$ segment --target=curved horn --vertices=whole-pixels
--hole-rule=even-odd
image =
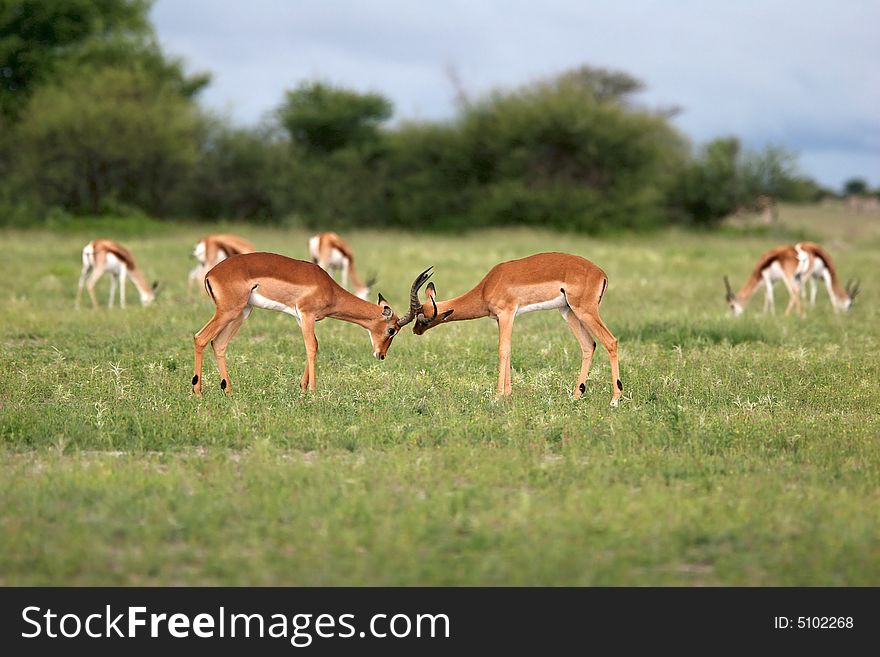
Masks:
[[[732,289],[727,276],[725,274],[723,278],[725,284],[726,290],[727,299],[728,301],[732,300],[735,296]]]
[[[847,293],[852,301],[860,291],[860,281],[856,280],[852,284],[847,286]]]
[[[412,284],[410,296],[410,307],[407,314],[397,320],[397,325],[401,327],[411,322],[417,314],[421,315],[421,303],[418,296],[419,290],[432,274],[430,270],[434,267],[429,267],[418,276]]]
[[[437,317],[438,313],[438,308],[436,303],[433,297],[430,297],[433,307],[433,313],[432,317],[428,318],[422,313],[418,311],[417,318],[418,323],[423,324],[430,324]]]

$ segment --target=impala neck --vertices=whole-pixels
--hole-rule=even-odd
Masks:
[[[471,290],[457,297],[447,300],[437,302],[438,314],[441,314],[448,310],[454,310],[453,314],[445,321],[457,321],[474,319],[489,316],[489,309],[483,297],[483,286],[481,284]],[[429,303],[423,306],[423,312],[430,317],[433,313],[433,306]]]
[[[758,275],[752,275],[749,279],[737,293],[734,299],[743,307],[754,293],[761,281],[761,277]]]
[[[154,296],[154,292],[145,279],[139,268],[127,269],[127,274],[137,289],[142,302],[144,301],[151,300]]]
[[[365,327],[369,323],[374,321],[380,316],[381,312],[377,305],[368,301],[362,299],[352,294],[340,287],[337,292],[334,302],[326,316],[346,321]]]

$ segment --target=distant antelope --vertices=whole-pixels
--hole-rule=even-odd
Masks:
[[[859,281],[849,281],[845,287],[841,287],[835,266],[829,254],[820,245],[810,242],[802,242],[795,245],[795,249],[800,253],[804,253],[808,259],[808,266],[804,274],[807,283],[811,287],[810,294],[810,306],[815,306],[818,285],[816,281],[821,278],[824,282],[835,311],[847,311],[850,307],[860,288]],[[803,295],[806,295],[806,283],[801,290]]]
[[[301,390],[314,390],[316,386],[316,359],[318,347],[314,324],[327,316],[359,325],[369,331],[374,357],[383,361],[394,337],[400,328],[413,319],[412,313],[399,319],[380,293],[377,305],[361,299],[342,288],[324,271],[315,264],[270,253],[253,253],[233,256],[212,268],[204,278],[205,287],[216,306],[214,317],[194,336],[195,362],[192,383],[195,394],[201,396],[203,350],[210,343],[216,357],[221,378],[220,388],[229,395],[232,389],[225,357],[227,346],[254,307],[282,312],[293,316],[300,326],[305,344],[307,361],[300,383]],[[413,284],[411,292],[415,294],[428,277],[424,272]]]
[[[313,262],[332,275],[332,271],[341,272],[341,286],[347,289],[349,274],[354,286],[354,292],[357,297],[364,299],[368,297],[371,286],[375,283],[375,279],[370,279],[365,283],[360,279],[355,269],[353,249],[339,235],[333,232],[320,232],[309,239],[309,248],[310,256]]]
[[[421,304],[415,287],[411,293],[409,315],[417,317],[412,331],[418,335],[444,322],[489,317],[497,321],[499,329],[499,372],[497,390],[498,397],[511,395],[511,337],[515,317],[531,311],[556,309],[561,312],[582,349],[582,366],[572,395],[579,399],[587,389],[585,384],[598,338],[608,352],[611,366],[612,393],[611,406],[617,406],[623,387],[619,377],[618,356],[618,341],[599,317],[599,307],[607,286],[607,276],[598,266],[580,256],[562,253],[543,253],[501,263],[492,268],[474,288],[462,295],[446,301],[435,301],[436,292],[432,282],[426,289],[427,303]]]
[[[159,284],[155,281],[151,287],[147,282],[129,250],[113,240],[99,239],[88,243],[82,250],[82,265],[75,305],[79,308],[83,286],[87,288],[93,307],[97,308],[98,304],[94,291],[94,287],[105,272],[110,274],[110,289],[108,307],[112,307],[115,293],[118,285],[120,307],[125,308],[125,288],[126,276],[130,279],[138,291],[141,302],[145,307],[153,301]]]
[[[778,280],[782,280],[791,297],[785,311],[786,316],[794,308],[801,312],[799,297],[800,286],[809,264],[807,254],[796,250],[794,246],[780,246],[765,253],[760,257],[748,280],[738,292],[734,293],[727,277],[723,278],[726,290],[726,299],[733,314],[738,316],[742,313],[747,302],[762,283],[765,287],[764,313],[775,312],[773,285]]]
[[[218,263],[233,255],[245,253],[251,253],[255,251],[254,245],[247,240],[238,236],[229,234],[215,234],[206,236],[196,243],[192,255],[197,259],[198,264],[190,273],[188,279],[187,294],[191,295],[192,285],[196,282],[201,282],[209,270]]]

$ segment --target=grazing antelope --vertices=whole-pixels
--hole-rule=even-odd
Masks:
[[[215,265],[233,255],[245,253],[251,253],[255,251],[254,245],[246,239],[230,234],[214,234],[205,236],[195,245],[192,255],[197,259],[198,264],[190,273],[188,278],[187,293],[191,297],[192,284],[197,281],[202,281],[205,275]]]
[[[254,307],[283,312],[294,317],[300,326],[305,344],[307,363],[299,385],[302,390],[314,390],[316,386],[315,368],[318,345],[315,333],[315,323],[328,316],[362,326],[369,332],[374,356],[383,361],[393,339],[400,327],[413,320],[412,313],[399,319],[380,293],[377,305],[361,299],[341,288],[328,274],[315,264],[270,253],[261,252],[231,256],[210,270],[203,280],[206,290],[216,305],[214,316],[195,336],[195,362],[192,383],[195,395],[201,395],[203,351],[210,342],[216,358],[221,379],[220,388],[229,395],[232,389],[225,354],[228,345]],[[416,294],[429,275],[425,272],[413,282],[412,293]]]
[[[115,292],[118,284],[120,307],[125,308],[125,288],[126,276],[130,279],[138,291],[142,305],[146,306],[154,300],[158,285],[155,281],[151,287],[147,282],[129,250],[113,240],[99,239],[88,243],[82,250],[82,265],[75,305],[79,308],[83,286],[87,289],[94,308],[97,308],[98,304],[94,291],[95,285],[105,272],[110,274],[110,289],[108,307],[112,307]]]
[[[795,245],[795,249],[800,253],[804,253],[808,259],[808,266],[805,272],[806,282],[811,286],[810,295],[810,306],[815,306],[818,285],[816,281],[821,278],[824,282],[835,311],[847,311],[851,305],[860,288],[859,281],[849,281],[845,288],[841,287],[835,266],[830,256],[820,245],[810,242],[802,242]],[[802,295],[806,295],[806,283],[801,289]]]
[[[354,294],[363,300],[368,297],[371,286],[375,283],[375,279],[369,279],[365,284],[358,276],[354,266],[354,255],[350,245],[334,232],[320,232],[309,239],[309,250],[312,261],[330,274],[332,271],[341,272],[341,286],[347,289],[349,274],[355,288]]]
[[[778,280],[782,280],[791,297],[784,313],[788,315],[793,308],[797,308],[798,312],[802,311],[799,299],[799,292],[802,278],[806,273],[809,262],[806,254],[796,250],[794,246],[780,246],[765,253],[760,257],[748,280],[738,292],[734,294],[726,274],[723,279],[725,284],[727,303],[735,316],[741,315],[748,301],[761,284],[765,285],[765,293],[764,312],[775,312],[773,285]]]
[[[562,253],[542,253],[498,264],[471,290],[462,295],[446,301],[436,301],[436,291],[432,282],[426,289],[427,303],[421,304],[415,286],[411,293],[409,314],[417,317],[412,331],[418,335],[444,322],[489,317],[497,321],[499,329],[499,371],[497,394],[503,396],[511,395],[511,337],[515,317],[531,311],[559,309],[582,349],[582,366],[573,392],[574,398],[580,398],[586,390],[585,383],[598,338],[609,354],[613,392],[611,406],[617,406],[623,388],[619,376],[617,348],[618,342],[599,316],[599,305],[606,290],[607,277],[601,269],[583,257]]]

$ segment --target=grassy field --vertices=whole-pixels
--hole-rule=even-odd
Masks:
[[[361,232],[349,234],[365,269],[379,273],[379,290],[401,311],[413,276],[431,264],[440,298],[462,293],[499,261],[548,249],[582,254],[606,269],[610,282],[601,314],[619,339],[625,402],[611,410],[608,355],[599,347],[584,400],[569,396],[580,364],[579,347],[558,312],[535,313],[518,318],[514,329],[512,398],[496,401],[497,328],[489,319],[440,326],[419,339],[407,330],[396,339],[384,363],[375,360],[363,329],[330,319],[319,323],[318,392],[304,396],[298,386],[305,356],[300,332],[290,316],[256,310],[228,350],[236,395],[223,397],[212,356],[206,354],[204,399],[191,396],[192,336],[213,313],[207,297],[187,302],[184,289],[192,245],[205,228],[169,227],[150,233],[133,228],[2,233],[0,319],[0,584],[471,585],[880,585],[880,357],[878,353],[880,217],[854,217],[834,208],[782,208],[782,226],[767,232],[730,229],[709,235],[679,231],[601,238],[521,231],[482,232],[458,237]],[[763,249],[804,236],[823,241],[836,258],[843,277],[861,276],[864,290],[850,314],[835,315],[824,291],[808,317],[761,316],[758,296],[742,318],[727,317],[721,276],[741,284]],[[72,310],[82,245],[96,236],[121,237],[164,290],[154,306],[142,308],[129,287],[129,309]],[[251,237],[260,248],[305,257],[306,232],[224,226]]]

